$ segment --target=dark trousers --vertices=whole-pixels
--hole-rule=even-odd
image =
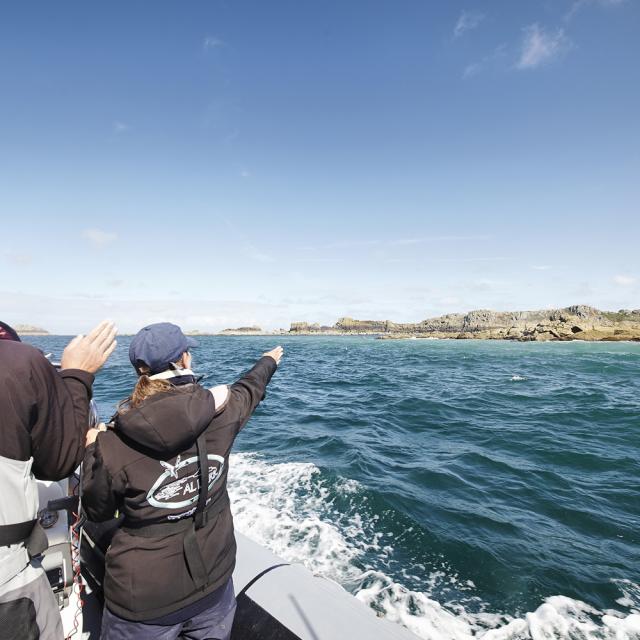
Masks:
[[[105,605],[102,622],[101,640],[229,640],[236,608],[236,603],[233,591],[233,582],[229,580],[227,588],[221,598],[213,605],[199,614],[177,624],[161,625],[130,621],[123,619],[109,611]]]

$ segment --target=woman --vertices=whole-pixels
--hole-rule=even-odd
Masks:
[[[107,554],[104,586],[105,602],[101,639],[120,639],[229,638],[236,606],[231,576],[235,565],[236,546],[226,485],[230,450],[236,437],[261,400],[283,354],[281,346],[263,355],[253,368],[232,386],[222,385],[209,390],[199,385],[191,369],[189,348],[197,344],[173,324],[161,323],[145,327],[131,341],[129,357],[139,377],[131,397],[119,404],[113,428],[102,432],[92,429],[87,438],[88,445],[83,466],[83,506],[91,521],[111,520],[118,509],[124,516],[123,526],[116,533]]]

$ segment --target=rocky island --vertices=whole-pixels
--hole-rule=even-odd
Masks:
[[[228,328],[221,331],[220,333],[226,335],[259,335],[264,333],[262,329],[258,326],[243,326],[245,327],[232,328]]]
[[[332,326],[324,326],[302,322],[291,323],[289,335],[375,335],[382,339],[425,338],[474,339],[494,339],[524,341],[562,341],[577,340],[600,341],[640,341],[640,310],[621,310],[616,312],[602,311],[586,305],[574,305],[567,308],[532,311],[499,312],[488,310],[476,310],[465,313],[454,313],[424,320],[417,323],[397,323],[387,320],[358,320],[348,317],[341,318]]]
[[[30,336],[41,336],[50,335],[49,331],[40,327],[32,325],[24,324],[19,324],[14,326],[15,331],[20,335]]]

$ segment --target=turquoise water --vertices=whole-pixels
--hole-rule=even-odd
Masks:
[[[231,491],[237,528],[291,560],[297,560],[338,581],[381,614],[404,624],[424,638],[507,637],[637,637],[640,625],[640,345],[568,343],[538,344],[466,341],[383,341],[360,337],[204,337],[194,353],[194,367],[211,385],[234,380],[265,350],[281,342],[286,355],[263,404],[238,440],[232,463]],[[123,338],[112,360],[99,375],[94,392],[105,419],[135,383]],[[59,356],[64,338],[31,338],[36,345]]]

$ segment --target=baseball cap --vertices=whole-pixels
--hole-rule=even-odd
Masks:
[[[197,341],[184,335],[181,329],[177,325],[165,322],[148,325],[139,331],[133,339],[129,348],[129,357],[133,366],[138,370],[140,365],[143,364],[149,367],[151,375],[170,369],[170,364],[179,359],[181,355],[190,348],[198,345]]]

